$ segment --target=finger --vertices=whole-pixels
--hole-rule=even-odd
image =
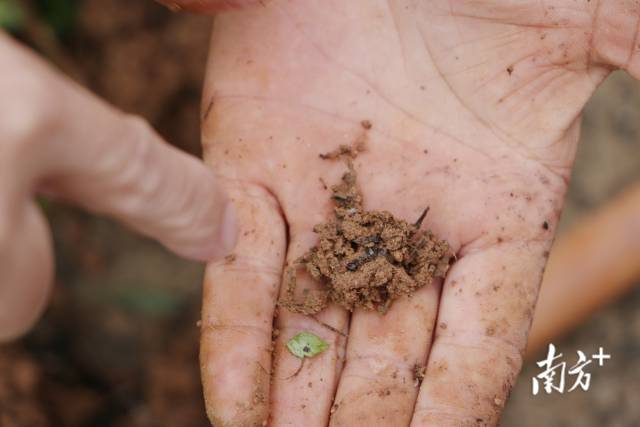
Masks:
[[[43,310],[49,296],[53,271],[53,264],[50,234],[42,214],[34,203],[26,199],[21,203],[8,206],[4,203],[8,194],[0,189],[0,271],[2,275],[0,282],[0,342],[13,339],[26,332],[35,322]]]
[[[418,391],[415,372],[425,365],[437,312],[440,283],[433,283],[421,289],[412,296],[396,300],[384,316],[376,312],[360,310],[354,313],[351,322],[345,367],[342,374],[334,406],[334,412],[331,418],[331,426],[386,426],[391,424],[405,426],[409,424]]]
[[[64,133],[69,139],[50,144],[41,154],[46,157],[39,178],[40,188],[77,204],[93,212],[110,216],[128,225],[137,231],[158,240],[171,250],[186,257],[202,260],[218,259],[228,253],[234,246],[237,233],[233,209],[213,174],[198,160],[164,143],[145,121],[134,117],[111,117],[101,122],[96,128],[108,129],[98,139],[90,140],[89,129],[67,129]],[[84,141],[89,142],[81,148],[71,141]],[[98,114],[94,114],[94,120],[98,121]]]
[[[629,0],[612,0],[594,3],[593,8],[592,31],[590,43],[592,64],[602,64],[608,67],[614,67],[626,70],[633,78],[640,79],[640,50],[638,46],[638,35],[640,31],[640,5],[636,2]]]
[[[346,333],[348,326],[348,313],[341,307],[331,305],[320,313],[310,316],[290,312],[284,307],[280,308],[276,324],[279,334],[275,344],[272,407],[272,422],[274,426],[286,425],[311,427],[327,425],[330,410],[344,358],[345,336],[331,329]],[[320,212],[307,218],[307,223],[291,227],[291,236],[287,257],[287,264],[293,263],[317,242],[317,235],[310,231],[314,223],[322,223],[326,217]],[[304,361],[301,369],[301,361],[290,353],[285,344],[293,337],[302,332],[310,332],[320,337],[330,345],[325,352]],[[323,286],[311,278],[302,268],[296,272],[297,282],[297,300],[303,300],[303,290],[316,290]],[[286,290],[283,282],[280,297],[284,297]]]
[[[235,236],[233,213],[212,172],[197,159],[168,145],[141,119],[120,113],[48,67],[33,55],[0,34],[0,67],[20,71],[1,74],[0,89],[8,99],[15,99],[18,105],[9,109],[0,119],[3,130],[9,128],[14,137],[8,149],[14,151],[14,164],[20,166],[12,185],[27,191],[39,189],[69,200],[95,212],[112,216],[146,235],[156,238],[166,246],[182,255],[203,260],[219,257],[233,247]]]
[[[447,277],[442,293],[434,342],[429,357],[426,375],[421,387],[411,426],[457,426],[461,425],[496,426],[502,410],[522,364],[522,357],[545,262],[544,254],[548,249],[550,242],[547,238],[522,242],[505,242],[474,251],[470,249],[453,265]]]
[[[264,6],[269,0],[157,0],[173,11],[183,10],[205,14],[219,12],[227,10],[238,9],[255,5],[260,5]]]
[[[268,411],[272,340],[272,326],[275,304],[280,281],[286,242],[285,224],[279,212],[277,201],[262,187],[246,184],[234,184],[230,191],[230,196],[236,208],[240,226],[238,243],[233,253],[224,260],[209,264],[205,275],[201,330],[200,360],[207,414],[214,426],[266,426]]]

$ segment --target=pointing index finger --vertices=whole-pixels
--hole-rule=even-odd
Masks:
[[[116,218],[142,233],[158,240],[171,249],[187,257],[208,260],[223,255],[234,245],[235,231],[233,212],[212,171],[199,160],[167,144],[143,119],[120,112],[51,68],[26,49],[0,33],[0,67],[5,70],[0,76],[0,92],[8,99],[16,100],[8,114],[2,114],[0,125],[8,134],[9,140],[2,155],[11,168],[20,165],[13,180],[3,183],[12,191],[18,191],[21,197],[28,197],[30,191],[42,190],[75,203],[89,210]]]

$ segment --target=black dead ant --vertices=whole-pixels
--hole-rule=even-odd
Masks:
[[[368,262],[379,256],[384,256],[387,252],[385,248],[367,247],[364,254],[357,258],[349,262],[346,266],[347,270],[354,272],[358,270],[359,267]]]

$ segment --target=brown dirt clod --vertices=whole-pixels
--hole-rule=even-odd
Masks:
[[[343,146],[329,153],[320,155],[323,159],[344,158],[349,170],[343,175],[341,184],[332,186],[332,198],[335,204],[335,218],[315,226],[313,231],[320,236],[319,242],[305,254],[287,267],[284,274],[285,297],[279,304],[293,312],[311,315],[321,312],[330,302],[337,303],[352,312],[355,308],[375,309],[382,313],[387,311],[394,300],[403,295],[410,295],[420,288],[430,284],[435,277],[445,277],[452,256],[449,245],[436,237],[429,231],[419,230],[428,208],[414,224],[396,218],[388,211],[365,211],[361,194],[356,185],[356,174],[352,161],[362,149],[357,143],[355,147]],[[295,302],[296,276],[299,267],[305,267],[311,277],[324,285],[322,290],[311,291],[305,290],[303,302]]]
[[[426,368],[426,365],[415,364],[413,368],[413,372],[414,382],[416,386],[419,386],[422,382],[426,376],[427,366]]]

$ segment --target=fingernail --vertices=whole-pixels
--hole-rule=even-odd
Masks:
[[[220,227],[220,238],[219,242],[221,247],[221,252],[225,255],[229,254],[235,247],[237,240],[238,231],[237,224],[237,220],[235,208],[232,202],[227,202],[226,206],[223,213]]]

